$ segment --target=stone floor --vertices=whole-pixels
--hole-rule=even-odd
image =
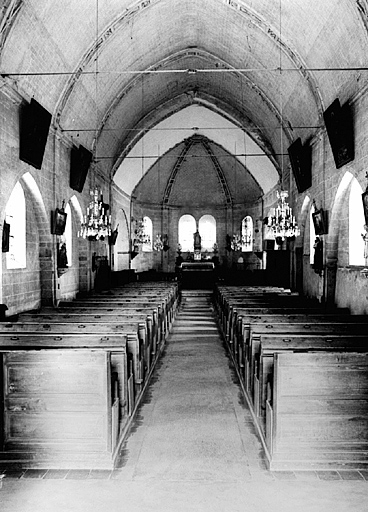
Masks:
[[[251,414],[245,403],[218,333],[209,296],[206,292],[184,292],[183,305],[167,342],[166,348],[130,434],[122,450],[118,469],[111,471],[87,470],[80,471],[30,470],[23,472],[4,472],[0,485],[0,512],[7,512],[116,512],[159,512],[221,512],[225,511],[278,512],[366,512],[368,508],[368,471],[271,472],[266,470],[263,451],[252,422]]]

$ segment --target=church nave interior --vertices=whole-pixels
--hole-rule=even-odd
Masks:
[[[216,510],[364,510],[368,489],[367,287],[368,267],[368,171],[367,166],[368,0],[120,0],[3,0],[0,9],[0,228],[2,239],[0,278],[0,499],[5,511],[70,510]]]

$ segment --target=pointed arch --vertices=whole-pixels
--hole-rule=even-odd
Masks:
[[[365,221],[363,205],[361,195],[362,197],[363,189],[355,178],[353,178],[350,189],[349,200],[349,238],[348,236],[349,244],[349,265],[365,266],[364,249],[365,244],[362,235],[364,229]]]
[[[19,180],[15,185],[7,203],[5,211],[6,220],[10,227],[10,233],[9,250],[6,254],[6,265],[7,269],[21,269],[26,268],[26,202],[24,192]]]
[[[343,228],[342,218],[346,220],[347,215],[346,214],[348,206],[348,194],[352,181],[354,177],[351,172],[347,171],[342,178],[338,187],[332,209],[329,225],[329,233],[327,239],[326,255],[328,260],[337,262],[339,250],[339,235]],[[348,228],[345,224],[345,230]]]
[[[55,294],[55,249],[50,227],[50,214],[46,210],[39,188],[31,173],[27,172],[20,177],[18,184],[22,189],[24,194],[26,213],[25,217],[26,227],[25,241],[26,245],[26,266],[19,269],[4,269],[3,274],[3,300],[8,304],[9,314],[15,314],[24,310],[37,308],[41,305],[53,305]],[[23,296],[16,295],[12,292],[15,282],[19,287],[23,287],[27,290]],[[25,282],[31,282],[32,286],[24,287]]]

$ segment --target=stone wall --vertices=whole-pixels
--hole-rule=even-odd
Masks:
[[[102,255],[108,255],[107,241],[92,243],[77,237],[82,213],[86,210],[89,200],[89,188],[96,183],[103,191],[107,202],[109,193],[107,184],[102,175],[92,176],[91,171],[81,194],[69,188],[70,160],[71,142],[51,126],[50,128],[41,169],[37,169],[19,159],[19,118],[20,106],[24,99],[9,86],[4,86],[0,93],[0,142],[1,150],[0,195],[1,233],[3,227],[6,205],[17,180],[21,183],[25,195],[26,205],[26,269],[7,270],[6,253],[2,253],[0,303],[7,304],[9,315],[47,305],[56,304],[59,299],[71,299],[80,291],[85,291],[93,288],[95,276],[91,269],[91,259],[93,252]],[[71,203],[73,230],[73,253],[72,264],[66,273],[59,275],[57,271],[57,246],[60,240],[59,236],[51,234],[51,213],[57,208],[61,208],[63,201]]]

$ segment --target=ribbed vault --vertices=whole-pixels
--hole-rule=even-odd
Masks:
[[[263,191],[250,172],[232,155],[222,147],[209,139],[201,135],[194,135],[180,143],[159,158],[146,173],[134,190],[132,196],[140,203],[146,205],[160,204],[164,206],[182,207],[192,205],[199,207],[209,206],[224,208],[239,204],[254,203],[263,195]]]
[[[4,0],[0,14],[0,60],[2,85],[12,86],[26,98],[33,97],[52,113],[55,126],[77,144],[81,143],[93,151],[99,170],[110,177],[118,173],[123,161],[147,132],[172,115],[192,104],[198,103],[223,115],[250,136],[259,146],[279,171],[288,161],[286,147],[299,136],[305,141],[316,135],[323,124],[322,112],[338,96],[343,103],[367,84],[367,44],[368,10],[366,0],[309,0],[235,0],[88,0],[53,2],[46,0]]]

